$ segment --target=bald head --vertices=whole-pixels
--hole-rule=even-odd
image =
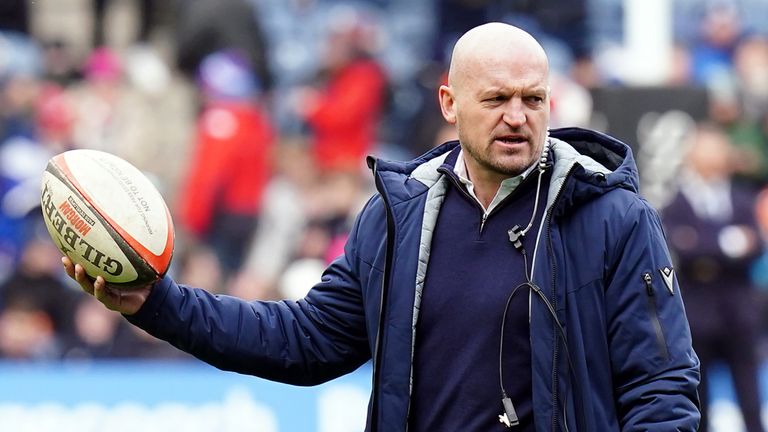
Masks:
[[[464,34],[455,45],[450,66],[448,84],[440,86],[438,93],[442,113],[447,122],[454,125],[463,151],[467,171],[482,202],[490,202],[502,181],[523,172],[539,158],[546,140],[550,114],[548,58],[542,47],[531,35],[516,27],[501,23],[489,23],[477,27]]]
[[[519,28],[503,23],[494,22],[481,25],[474,28],[465,33],[455,44],[451,59],[449,71],[449,85],[453,87],[461,86],[468,79],[472,79],[476,75],[477,69],[492,66],[505,59],[514,58],[530,63],[532,67],[542,68],[548,75],[548,59],[542,46],[528,33]]]

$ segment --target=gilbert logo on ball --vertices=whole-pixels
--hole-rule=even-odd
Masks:
[[[51,237],[62,252],[74,262],[82,265],[91,277],[101,276],[114,287],[127,288],[142,286],[157,280],[165,274],[171,262],[174,244],[174,232],[170,213],[161,195],[149,180],[135,167],[123,159],[105,152],[81,149],[68,151],[51,158],[43,175],[41,202],[44,220]]]

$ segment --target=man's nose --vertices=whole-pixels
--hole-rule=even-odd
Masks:
[[[512,127],[518,127],[523,125],[526,121],[526,115],[523,108],[523,104],[521,98],[511,98],[506,104],[503,116],[503,121]]]

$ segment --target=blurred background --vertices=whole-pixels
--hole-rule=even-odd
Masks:
[[[627,142],[634,150],[641,174],[641,193],[661,212],[696,345],[706,373],[702,389],[711,432],[760,431],[768,421],[768,248],[768,1],[759,0],[372,0],[354,2],[330,0],[3,0],[0,4],[0,422],[3,430],[26,431],[180,430],[191,431],[362,431],[370,382],[369,366],[320,388],[300,389],[214,370],[135,329],[81,293],[62,273],[58,252],[42,224],[39,201],[41,175],[50,156],[74,148],[100,149],[121,156],[145,172],[165,196],[176,225],[177,242],[171,274],[184,283],[250,299],[300,298],[342,248],[352,219],[374,189],[363,156],[409,159],[456,135],[440,116],[436,88],[445,81],[451,46],[463,32],[486,21],[503,21],[526,29],[543,43],[551,61],[552,127],[579,126],[605,131]]]

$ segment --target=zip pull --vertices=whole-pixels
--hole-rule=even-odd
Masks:
[[[655,290],[652,283],[652,276],[650,272],[645,272],[642,276],[647,292],[647,306],[650,320],[656,337],[657,345],[660,355],[665,361],[669,359],[669,352],[659,315],[659,313],[655,297]]]
[[[650,297],[655,295],[654,289],[652,283],[652,278],[651,273],[647,272],[642,275],[646,287],[647,293]]]

